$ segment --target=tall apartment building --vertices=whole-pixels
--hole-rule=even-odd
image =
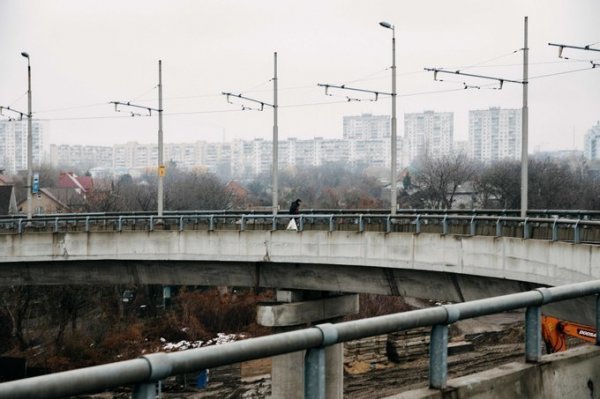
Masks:
[[[454,123],[453,113],[437,113],[433,111],[426,111],[422,113],[404,113],[404,120],[405,129],[404,136],[405,152],[408,164],[421,156],[425,156],[434,158],[438,158],[449,155],[452,151]]]
[[[51,144],[50,147],[49,160],[51,165],[55,167],[71,167],[75,166],[86,169],[93,167],[104,168],[112,168],[113,160],[113,147],[107,146],[66,145],[64,144],[59,145]]]
[[[598,121],[596,125],[591,127],[586,133],[584,137],[584,155],[586,159],[591,160],[596,160],[600,159],[600,121]]]
[[[521,134],[522,130],[520,109],[503,109],[496,107],[492,107],[487,110],[477,110],[469,111],[469,154],[471,158],[477,161],[488,163],[504,159],[520,159],[521,153]]]
[[[377,139],[390,138],[391,134],[391,119],[389,115],[381,115],[363,114],[359,116],[343,116],[343,138],[347,140],[372,140]]]
[[[0,169],[4,169],[8,173],[15,173],[18,171],[27,169],[27,150],[28,120],[12,121],[4,120],[0,122]],[[41,121],[32,120],[32,163],[34,168],[40,165],[43,159],[43,139],[44,125]]]

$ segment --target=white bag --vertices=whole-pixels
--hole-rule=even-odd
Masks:
[[[293,219],[291,219],[287,226],[286,230],[297,230],[297,226],[295,220]]]

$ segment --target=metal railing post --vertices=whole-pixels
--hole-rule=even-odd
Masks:
[[[446,387],[447,375],[447,356],[448,334],[448,326],[445,324],[438,324],[433,326],[432,327],[430,338],[429,373],[429,386],[433,389],[442,389]]]
[[[150,216],[149,226],[149,230],[152,231],[154,230],[154,217],[152,216]]]
[[[211,215],[209,218],[209,231],[214,231],[214,215]]]
[[[554,220],[552,227],[552,241],[557,241],[558,239],[558,232],[557,221],[557,217],[555,217]]]
[[[528,219],[527,216],[524,220],[523,225],[523,239],[527,239],[530,238],[529,235],[529,228]]]
[[[526,308],[525,323],[525,341],[526,363],[536,363],[540,361],[542,354],[541,345],[542,341],[541,332],[541,306],[530,306]]]
[[[302,215],[300,215],[299,220],[298,231],[300,232],[304,230],[304,216]]]
[[[330,215],[329,220],[329,231],[332,232],[335,230],[334,215]]]
[[[476,223],[475,219],[476,215],[473,215],[471,219],[470,226],[470,234],[471,236],[475,236],[476,234]]]
[[[581,241],[579,224],[580,220],[578,219],[575,224],[574,227],[574,243],[579,244]]]
[[[245,229],[245,215],[242,215],[240,223],[240,231],[244,231]]]
[[[182,215],[179,219],[179,231],[183,231],[184,229],[184,224],[183,222],[184,218]]]
[[[119,216],[117,224],[117,231],[121,232],[122,230],[122,216]]]
[[[448,234],[448,230],[447,215],[444,215],[444,217],[442,223],[442,235],[446,235]]]
[[[272,231],[276,231],[277,229],[277,217],[278,216],[274,215],[272,217]]]
[[[88,232],[90,231],[90,219],[88,215],[85,220],[85,231]]]
[[[325,395],[326,391],[325,386],[326,383],[325,378],[326,373],[325,368],[325,348],[321,347],[313,348],[307,350],[305,357],[305,368],[304,395],[305,399],[326,399]]]
[[[307,349],[305,357],[305,364],[304,395],[305,399],[326,399],[326,359],[325,348],[330,345],[334,344],[338,342],[338,333],[336,328],[330,322],[313,326],[320,331],[322,335],[321,345],[317,347]]]
[[[496,224],[496,237],[502,237],[503,233],[503,226],[500,218],[498,218]]]
[[[156,399],[156,382],[147,382],[145,383],[136,384],[133,391],[132,398],[135,399]]]
[[[415,231],[417,234],[420,233],[420,215],[416,215],[415,227]]]
[[[386,219],[386,233],[390,233],[391,231],[391,215],[388,215]]]
[[[358,222],[359,228],[359,232],[363,233],[365,228],[364,224],[363,215],[361,214],[360,213]]]
[[[22,219],[18,219],[17,228],[17,230],[18,234],[22,234],[23,230],[22,225]]]
[[[54,227],[54,231],[56,234],[59,230],[59,219],[57,216],[55,219]]]

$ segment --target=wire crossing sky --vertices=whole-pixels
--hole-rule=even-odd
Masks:
[[[136,0],[122,1],[52,0],[0,0],[0,105],[23,111],[27,108],[27,61],[19,54],[25,50],[31,57],[34,118],[48,120],[47,143],[109,145],[131,141],[154,143],[157,138],[157,118],[116,113],[112,101],[128,101],[157,109],[158,59],[162,60],[164,104],[164,139],[166,143],[261,138],[270,140],[272,132],[272,109],[242,111],[242,104],[229,104],[222,92],[240,93],[268,104],[272,103],[273,52],[278,52],[279,107],[279,138],[341,138],[343,116],[365,113],[391,114],[390,96],[369,97],[349,102],[343,92],[326,95],[318,83],[348,86],[385,93],[391,92],[391,31],[378,25],[381,20],[395,25],[397,47],[398,135],[403,137],[403,114],[429,110],[454,113],[456,141],[468,139],[468,111],[492,107],[521,108],[522,96],[521,85],[505,85],[499,91],[496,83],[447,74],[438,81],[423,68],[440,68],[521,81],[522,75],[523,18],[529,16],[529,86],[530,150],[583,148],[583,134],[600,119],[600,68],[592,68],[590,61],[600,62],[600,53],[565,49],[561,60],[553,43],[600,48],[600,3],[596,0],[507,0],[500,2],[474,0],[436,1],[358,0],[303,1],[277,0],[236,1],[232,0]]]

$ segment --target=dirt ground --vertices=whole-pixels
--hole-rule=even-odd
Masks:
[[[499,365],[515,361],[522,361],[524,357],[524,313],[508,313],[461,321],[450,327],[450,342],[467,342],[472,344],[472,351],[448,356],[448,367],[449,379],[493,368]],[[391,362],[385,366],[375,368],[356,365],[350,372],[346,372],[344,378],[344,397],[350,399],[371,399],[382,398],[405,391],[417,388],[426,387],[428,383],[428,373],[429,361],[426,357],[414,361],[395,364]]]
[[[524,361],[524,314],[519,312],[496,315],[461,321],[452,325],[449,332],[450,342],[462,342],[469,349],[465,352],[448,356],[448,365],[449,379],[493,368],[499,365],[515,361]],[[344,398],[353,399],[372,399],[383,398],[404,391],[427,386],[428,372],[428,356],[413,361],[397,363],[391,361],[376,365],[357,362],[345,368],[344,383]],[[218,382],[211,380],[207,388],[203,389],[188,388],[171,390],[166,385],[161,398],[170,399],[189,398],[196,399],[236,398],[253,399],[270,397],[270,358],[240,364],[235,381],[226,379]],[[93,398],[127,398],[130,392],[126,392],[98,395]]]

